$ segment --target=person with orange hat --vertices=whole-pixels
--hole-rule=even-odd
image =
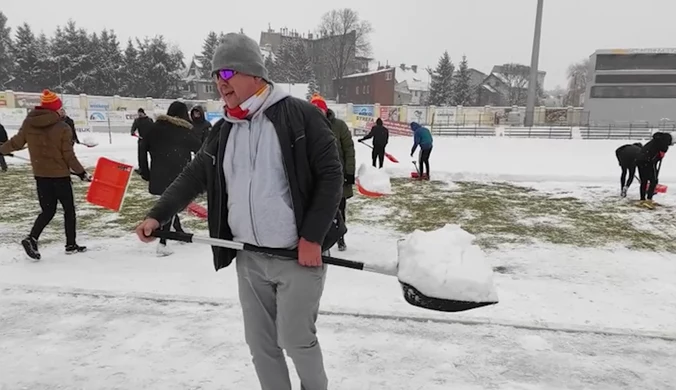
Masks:
[[[84,181],[92,181],[90,177],[76,157],[73,147],[71,128],[64,122],[61,114],[63,105],[61,99],[51,91],[43,90],[41,97],[41,103],[28,113],[17,134],[0,146],[0,154],[7,155],[22,149],[27,145],[31,161],[32,170],[35,178],[39,203],[42,210],[36,219],[30,234],[20,242],[27,255],[34,260],[41,260],[41,255],[38,248],[38,241],[42,232],[51,221],[56,213],[58,203],[60,203],[64,211],[66,242],[65,250],[67,254],[85,252],[87,248],[76,243],[76,216],[73,191],[70,175],[74,174]]]
[[[343,168],[344,179],[343,194],[339,208],[344,221],[346,221],[346,200],[353,196],[353,186],[355,182],[355,175],[356,165],[354,144],[351,133],[346,123],[342,120],[336,117],[334,112],[328,108],[326,101],[316,92],[311,98],[311,103],[320,109],[327,117],[331,124],[331,128],[337,141],[339,155]],[[338,242],[338,251],[345,251],[347,248],[343,235]]]

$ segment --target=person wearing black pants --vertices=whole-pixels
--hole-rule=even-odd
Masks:
[[[141,161],[148,157],[144,154],[142,143],[144,138],[145,138],[152,127],[154,121],[149,117],[147,116],[143,108],[139,108],[137,112],[137,117],[132,124],[131,133],[132,136],[136,136],[138,138],[137,147],[137,156],[139,167],[135,172],[140,174]]]
[[[661,162],[669,148],[675,140],[670,133],[656,132],[648,143],[642,147],[636,160],[639,173],[639,177],[641,182],[640,195],[640,201],[639,205],[651,209],[655,206],[653,198],[658,181],[658,173],[657,164]]]
[[[46,226],[51,222],[57,211],[57,204],[60,203],[64,212],[64,223],[66,239],[66,246],[71,247],[76,246],[76,214],[72,183],[70,177],[59,178],[35,177],[39,203],[41,208],[41,212],[36,219],[29,236],[38,240]]]
[[[0,145],[8,141],[8,136],[6,131],[4,127],[1,123],[0,126]],[[1,153],[0,155],[0,169],[2,172],[6,172],[8,168],[7,164],[3,155]]]
[[[414,144],[411,150],[411,158],[418,147],[420,147],[419,160],[420,180],[430,180],[430,166],[429,161],[433,145],[433,138],[430,130],[413,121],[410,125],[413,135]]]
[[[357,141],[362,142],[368,139],[373,139],[372,154],[372,163],[373,167],[383,168],[385,155],[385,151],[389,138],[389,130],[383,126],[382,119],[378,118],[375,126],[373,126],[369,133]],[[378,167],[376,164],[378,161]]]
[[[628,189],[633,182],[636,172],[637,165],[636,160],[640,152],[643,145],[640,143],[635,143],[633,144],[627,144],[616,149],[616,156],[622,171],[620,180],[621,186],[621,197],[626,197]]]
[[[144,135],[139,145],[141,158],[139,166],[139,172],[142,178],[149,182],[148,188],[150,195],[161,196],[191,161],[193,153],[197,153],[202,145],[201,140],[192,134],[193,125],[190,121],[187,106],[179,101],[175,101],[169,107],[166,115],[159,115],[156,120]],[[178,233],[183,231],[178,215],[174,215],[168,223],[159,228],[163,231],[170,231],[172,225]],[[160,240],[157,250],[157,256],[167,256],[172,253],[165,240]],[[147,160],[150,155],[150,162]]]
[[[72,129],[63,119],[62,103],[59,97],[49,90],[44,90],[41,96],[41,104],[28,113],[17,134],[0,147],[0,154],[9,154],[27,147],[31,160],[31,166],[36,183],[38,199],[41,211],[35,221],[30,233],[20,242],[26,253],[33,260],[41,260],[41,255],[38,246],[40,236],[47,225],[53,220],[59,202],[64,210],[66,241],[65,250],[66,254],[84,253],[88,248],[76,244],[76,217],[71,175],[77,175],[83,182],[92,180],[74,154],[72,138]]]
[[[429,179],[430,171],[430,166],[429,161],[433,146],[432,148],[431,144],[428,148],[421,148],[419,155],[419,163],[421,178],[425,179]]]

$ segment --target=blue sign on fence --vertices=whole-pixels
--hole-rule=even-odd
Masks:
[[[353,105],[353,114],[361,116],[372,117],[374,117],[374,106],[372,105]]]
[[[212,122],[214,122],[214,120],[218,120],[224,116],[225,115],[221,112],[208,112],[205,114],[206,116],[207,121]]]

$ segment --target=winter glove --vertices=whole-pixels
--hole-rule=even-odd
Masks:
[[[355,183],[355,176],[353,175],[347,174],[343,177],[345,177],[345,184],[350,185],[354,185]]]
[[[80,174],[77,174],[78,177],[83,181],[90,182],[92,181],[92,177],[85,171]]]

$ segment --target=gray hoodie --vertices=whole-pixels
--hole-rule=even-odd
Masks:
[[[263,111],[290,95],[272,84],[271,92],[259,110],[248,120],[240,120],[226,116],[225,120],[233,124],[225,149],[223,169],[228,197],[228,223],[232,231],[234,241],[265,247],[293,249],[297,247],[298,236],[290,189],[284,164],[279,140],[275,128]]]

